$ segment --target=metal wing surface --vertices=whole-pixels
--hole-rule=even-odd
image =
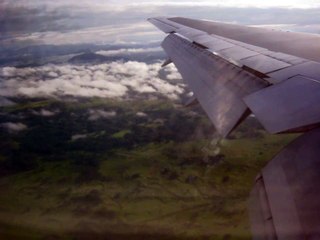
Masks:
[[[320,125],[320,109],[317,104],[320,100],[320,35],[303,33],[298,33],[215,22],[189,19],[177,17],[173,18],[157,17],[148,20],[168,35],[163,42],[162,46],[168,56],[168,62],[172,61],[176,66],[197,100],[203,108],[220,134],[225,138],[251,111],[267,130],[272,133],[305,131]]]

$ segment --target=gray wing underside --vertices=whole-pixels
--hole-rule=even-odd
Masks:
[[[320,98],[320,35],[279,31],[267,29],[183,18],[166,18],[160,17],[148,19],[153,24],[168,35],[163,41],[162,46],[168,56],[169,60],[174,63],[199,103],[203,108],[220,134],[225,138],[251,111],[267,130],[272,133],[305,131],[320,125],[320,109],[318,105]]]

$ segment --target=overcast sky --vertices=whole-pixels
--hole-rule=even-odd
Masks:
[[[246,0],[242,1],[230,0],[221,0],[209,1],[199,0],[195,2],[179,0],[172,1],[166,0],[134,2],[127,0],[111,0],[107,1],[97,0],[53,0],[0,0],[0,38],[4,47],[14,43],[32,44],[59,44],[82,43],[93,43],[97,44],[127,42],[149,42],[161,39],[161,33],[146,21],[147,17],[158,16],[181,16],[253,25],[272,25],[291,30],[314,32],[319,33],[320,20],[319,16],[320,8],[320,1],[308,0],[301,1],[297,0],[287,0],[281,1],[271,0],[267,1],[257,0]]]
[[[152,53],[159,52],[159,47],[142,47],[148,43],[161,41],[165,35],[145,20],[150,17],[161,16],[180,16],[201,19],[205,19],[251,25],[267,25],[295,31],[302,31],[320,33],[320,1],[306,0],[302,1],[294,0],[277,1],[253,0],[238,1],[234,0],[221,0],[209,1],[199,0],[195,2],[179,0],[162,0],[137,2],[125,0],[0,0],[0,48],[19,48],[30,45],[49,44],[60,45],[64,48],[70,48],[70,44],[117,44],[121,43],[124,48],[111,50],[100,50],[95,53],[109,57],[142,53],[147,55]],[[159,60],[152,63],[143,62],[133,59],[129,62],[110,62],[94,65],[87,63],[78,66],[67,63],[56,65],[52,64],[36,67],[17,68],[9,65],[0,69],[0,97],[8,98],[16,96],[41,97],[79,96],[84,97],[98,96],[103,97],[115,97],[125,99],[133,92],[138,96],[142,94],[153,96],[157,94],[172,99],[177,99],[185,90],[185,86],[175,80],[182,78],[172,64],[161,71],[161,54]],[[140,43],[139,48],[135,48],[131,43]],[[21,51],[22,57],[29,51]]]

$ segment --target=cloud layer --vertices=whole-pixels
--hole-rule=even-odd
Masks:
[[[3,10],[0,15],[0,40],[3,46],[8,46],[14,44],[27,45],[40,44],[98,43],[139,42],[152,41],[161,39],[160,32],[146,22],[147,18],[161,15],[172,16],[179,16],[228,22],[234,22],[242,24],[284,24],[284,29],[289,24],[297,25],[297,28],[289,28],[292,30],[320,32],[319,26],[320,22],[319,18],[320,2],[313,0],[258,1],[250,0],[237,1],[233,0],[199,1],[195,2],[189,1],[171,0],[145,1],[137,3],[128,0],[118,1],[102,1],[98,0],[88,1],[35,1],[29,1],[19,0],[15,1],[3,0],[0,4]]]
[[[184,93],[185,85],[180,82],[171,81],[169,80],[181,78],[175,67],[171,66],[164,70],[164,79],[159,78],[159,72],[161,68],[161,63],[148,64],[142,62],[130,61],[128,62],[114,62],[96,65],[47,65],[39,67],[29,68],[22,68],[8,67],[0,68],[0,96],[5,97],[15,96],[38,97],[60,97],[64,96],[83,97],[129,98],[139,97],[146,94],[158,95],[176,100],[180,94]]]
[[[5,122],[7,123],[2,123],[1,126],[2,127],[6,129],[10,132],[13,133],[25,130],[28,128],[25,124],[21,123]]]
[[[146,54],[154,52],[161,52],[163,51],[161,47],[159,46],[160,47],[146,48],[123,48],[115,50],[105,50],[97,51],[96,53],[101,55],[108,56],[113,56],[126,55],[131,54],[142,53]]]

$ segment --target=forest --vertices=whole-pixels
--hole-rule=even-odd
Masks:
[[[32,98],[34,99],[13,99],[17,104],[1,108],[0,187],[0,239],[93,239],[134,239],[250,239],[250,231],[247,210],[247,199],[255,177],[263,166],[285,145],[296,135],[285,135],[271,136],[265,132],[255,118],[251,116],[243,123],[226,139],[221,139],[204,113],[199,106],[188,108],[178,103],[163,99],[147,100],[115,100],[99,98],[64,100]]]

